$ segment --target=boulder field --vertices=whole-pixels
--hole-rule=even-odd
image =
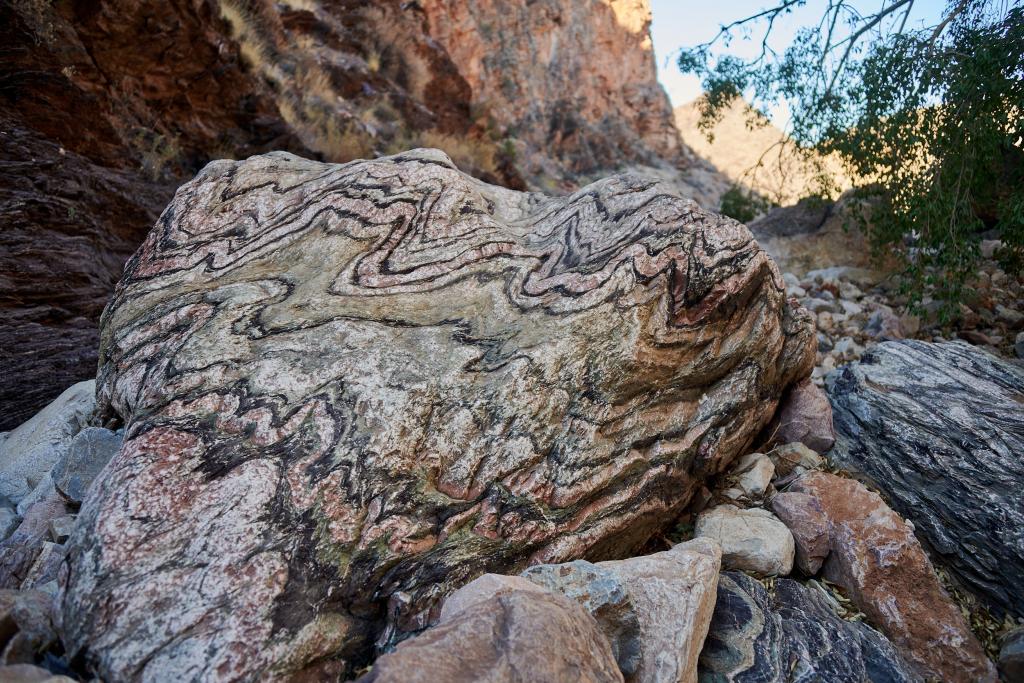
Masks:
[[[485,571],[516,572],[530,564],[627,558],[680,514],[705,478],[728,467],[767,426],[786,387],[809,376],[814,360],[813,329],[806,311],[788,302],[780,272],[741,224],[703,210],[654,181],[615,175],[562,198],[511,191],[464,176],[439,150],[416,150],[393,157],[334,166],[279,153],[211,164],[179,191],[127,268],[102,319],[97,415],[102,422],[124,422],[125,444],[87,495],[68,547],[66,588],[62,600],[64,642],[70,654],[111,680],[154,680],[212,673],[226,679],[285,677],[327,660],[356,663],[435,621],[444,596]]]
[[[125,272],[103,317],[98,380],[74,386],[22,426],[0,436],[0,680],[298,680],[689,683],[697,681],[996,681],[996,651],[1004,677],[1020,669],[1021,636],[1007,620],[1002,644],[980,631],[961,594],[945,588],[932,561],[949,569],[995,610],[1002,594],[1013,604],[1013,518],[1019,367],[964,345],[884,342],[827,377],[827,394],[811,378],[816,346],[813,319],[787,292],[786,280],[741,224],[702,210],[661,183],[633,175],[612,176],[562,198],[507,190],[463,175],[437,150],[416,150],[393,157],[334,166],[279,153],[211,164],[178,192]],[[937,553],[936,528],[979,552]],[[963,483],[971,515],[947,500],[952,482]],[[969,561],[989,566],[1002,564],[972,586]],[[837,467],[878,482],[882,497]]]

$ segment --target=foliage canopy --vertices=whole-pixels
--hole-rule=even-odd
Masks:
[[[904,263],[906,290],[917,298],[927,292],[950,303],[960,299],[965,280],[976,270],[982,235],[998,234],[1004,246],[996,255],[1005,270],[1019,275],[1024,259],[1024,12],[1021,3],[990,0],[950,0],[936,26],[909,26],[914,0],[883,0],[876,14],[863,15],[848,0],[828,0],[819,24],[802,28],[784,53],[773,51],[768,40],[777,19],[806,4],[806,0],[783,0],[773,7],[727,25],[709,42],[680,52],[679,69],[701,76],[707,97],[701,102],[702,126],[708,131],[736,97],[747,97],[759,108],[785,101],[791,112],[788,134],[809,164],[829,153],[837,153],[858,179],[854,191],[864,199],[859,218],[876,253],[894,255]],[[732,39],[750,36],[760,30],[761,51],[758,57],[746,61],[724,53]],[[823,175],[821,187],[810,189],[813,194],[831,194]]]

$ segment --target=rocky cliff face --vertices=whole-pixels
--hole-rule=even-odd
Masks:
[[[522,158],[522,170],[535,183],[557,183],[578,174],[616,167],[624,162],[656,164],[679,159],[679,143],[667,97],[657,81],[649,30],[651,17],[648,0],[544,0],[530,4],[500,0],[425,0],[422,4],[429,34],[447,49],[471,88],[473,105],[486,108],[500,129],[510,133]]]
[[[367,158],[419,146],[443,148],[467,173],[506,186],[572,190],[584,176],[623,165],[655,164],[672,173],[679,153],[667,100],[656,83],[647,27],[649,11],[642,0],[551,0],[524,7],[512,0],[471,3],[449,1],[364,3],[352,1],[184,0],[145,4],[114,0],[54,4],[14,0],[0,3],[0,58],[4,87],[0,89],[0,219],[5,227],[0,242],[0,430],[18,425],[68,385],[96,373],[96,321],[125,262],[179,184],[213,158],[241,158],[278,148],[329,161]]]

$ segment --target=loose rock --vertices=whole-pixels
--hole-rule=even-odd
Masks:
[[[961,343],[933,344],[919,341],[889,342],[875,347],[861,363],[845,367],[829,380],[828,391],[834,405],[838,440],[830,457],[847,470],[860,473],[881,489],[900,512],[913,521],[920,536],[963,584],[970,587],[994,609],[1024,617],[1024,499],[1020,494],[1024,487],[1024,367]]]
[[[999,667],[1003,680],[1009,683],[1024,681],[1024,627],[1019,627],[1008,632],[1003,639],[999,655]]]
[[[772,510],[779,519],[788,527],[794,538],[796,550],[796,563],[801,570],[810,577],[817,574],[829,552],[829,532],[828,521],[815,497],[805,494],[786,491],[773,496],[771,503]]]
[[[844,621],[833,613],[821,595],[795,581],[781,578],[775,582],[775,594],[771,597],[762,584],[749,576],[738,572],[728,572],[721,575],[714,615],[705,646],[700,658],[700,681],[710,683],[720,681],[756,681],[760,683],[789,683],[793,681],[840,683],[855,681],[870,683],[918,683],[922,680],[884,636],[861,622]]]
[[[799,442],[818,453],[827,453],[832,447],[835,440],[835,431],[833,425],[832,409],[823,390],[809,381],[792,386],[780,405],[780,409],[769,430],[774,442],[784,444]]]
[[[747,570],[766,575],[788,575],[792,568],[795,550],[793,536],[784,524],[766,510],[757,508],[743,509],[730,505],[721,505],[699,515],[694,535],[712,539],[718,542],[722,550],[722,563],[725,568]]]
[[[561,682],[583,681],[597,683],[623,681],[608,643],[592,617],[581,607],[565,597],[542,590],[510,590],[472,603],[470,608],[447,613],[436,626],[415,637],[399,644],[394,651],[377,658],[370,673],[359,680],[363,683],[435,683],[442,681],[453,683],[554,681]]]
[[[736,478],[736,483],[742,494],[749,498],[762,498],[775,473],[775,467],[772,461],[765,455],[758,453],[752,453],[745,456],[738,461],[734,471]]]
[[[0,442],[0,496],[16,504],[31,492],[52,468],[70,441],[86,424],[92,414],[95,403],[96,382],[91,380],[73,385],[33,417],[7,434]]]
[[[768,454],[775,465],[775,470],[779,475],[784,476],[791,474],[797,466],[807,470],[820,468],[823,463],[822,458],[815,452],[801,443],[789,443],[777,447]]]
[[[75,505],[80,505],[89,486],[107,463],[120,448],[122,441],[122,436],[105,428],[91,427],[83,430],[74,437],[54,467],[51,475],[57,489],[68,502]]]
[[[796,481],[791,490],[815,496],[829,523],[830,551],[824,565],[824,576],[843,588],[852,600],[888,637],[923,676],[951,682],[995,681],[995,670],[957,608],[943,588],[911,529],[881,499],[858,482],[823,472],[810,472]]]
[[[56,642],[57,638],[52,619],[52,596],[38,591],[30,590],[0,590],[0,665],[27,664],[35,664],[37,656]],[[0,676],[0,681],[8,680]]]

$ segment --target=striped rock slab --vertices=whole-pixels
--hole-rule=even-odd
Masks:
[[[627,556],[678,514],[705,476],[723,470],[768,422],[785,388],[810,374],[814,336],[807,312],[786,301],[780,272],[743,226],[669,193],[655,182],[631,176],[610,177],[563,198],[487,186],[463,174],[438,150],[417,150],[389,158],[329,166],[282,153],[212,163],[179,191],[127,268],[102,321],[97,408],[102,417],[124,420],[127,440],[84,501],[80,527],[71,540],[62,608],[64,636],[71,654],[108,680],[270,679],[353,671],[379,647],[431,622],[444,595],[486,571],[516,572],[530,564]]]

